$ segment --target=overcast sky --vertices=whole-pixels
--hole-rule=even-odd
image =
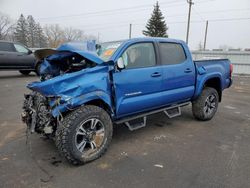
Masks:
[[[0,0],[0,11],[11,16],[13,19],[17,19],[22,12],[26,16],[31,15],[43,25],[48,24],[59,24],[63,26],[70,26],[84,30],[86,34],[100,35],[100,41],[108,41],[128,38],[129,23],[133,23],[132,32],[132,37],[141,37],[144,27],[152,12],[155,0],[94,0]],[[250,48],[250,0],[194,0],[194,5],[192,10],[190,31],[189,46],[193,49],[197,49],[199,42],[204,42],[205,24],[205,20],[209,21],[208,35],[207,40],[207,49],[217,48],[221,45],[227,45],[236,48]],[[188,7],[186,0],[159,0],[159,4],[169,28],[168,33],[170,38],[175,38],[185,40],[186,34]]]

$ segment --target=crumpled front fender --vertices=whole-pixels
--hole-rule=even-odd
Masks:
[[[112,109],[111,100],[109,94],[105,93],[106,92],[99,90],[95,90],[97,91],[93,91],[86,94],[80,95],[78,97],[72,98],[66,102],[62,104],[58,104],[54,109],[53,107],[52,113],[53,117],[55,117],[59,116],[62,112],[66,112],[75,108],[76,107],[83,105],[91,101],[96,100],[101,100],[109,106],[112,112]],[[56,101],[52,101],[52,103],[56,103]]]

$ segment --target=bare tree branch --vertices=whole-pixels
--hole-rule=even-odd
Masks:
[[[13,29],[14,24],[12,22],[9,16],[4,14],[0,12],[0,40],[6,40]]]
[[[44,28],[44,32],[46,37],[48,41],[48,45],[53,48],[57,47],[65,41],[64,37],[64,33],[62,28],[57,24],[52,24],[54,25],[46,25]]]

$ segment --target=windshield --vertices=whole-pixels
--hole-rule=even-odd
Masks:
[[[114,42],[106,42],[99,45],[101,46],[97,49],[97,53],[100,58],[105,61],[108,61],[113,54],[122,43],[124,41],[118,41]]]

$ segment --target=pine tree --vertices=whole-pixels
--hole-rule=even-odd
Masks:
[[[27,45],[27,22],[24,16],[23,15],[22,13],[19,19],[18,19],[14,34],[15,38],[15,40],[19,42],[25,44],[23,45]]]
[[[39,23],[37,23],[36,26],[36,40],[35,47],[42,48],[42,47],[46,47],[47,45],[47,39],[44,34],[43,30]]]
[[[159,7],[158,0],[156,4],[154,7],[154,9],[150,19],[148,21],[146,26],[146,30],[143,30],[143,34],[147,36],[154,37],[168,37],[167,31],[168,29],[161,11]]]
[[[29,15],[27,18],[27,38],[28,46],[33,48],[35,47],[35,43],[36,41],[35,42],[37,31],[37,27],[35,26],[37,26],[33,17],[31,16],[33,15]]]

